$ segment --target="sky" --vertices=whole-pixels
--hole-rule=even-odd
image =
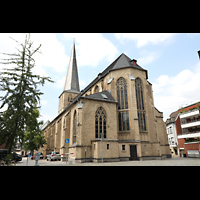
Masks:
[[[200,101],[200,61],[197,52],[200,48],[200,33],[31,33],[31,39],[36,47],[42,44],[41,49],[42,54],[35,55],[36,65],[33,72],[42,76],[49,76],[56,82],[52,83],[47,82],[40,90],[45,94],[41,96],[40,119],[44,121],[52,120],[57,116],[58,112],[59,95],[62,93],[67,72],[73,41],[75,39],[77,61],[80,89],[84,89],[91,81],[120,55],[124,53],[132,59],[136,59],[138,64],[143,68],[148,70],[148,81],[152,83],[154,99],[154,105],[159,111],[163,112],[164,120],[168,118],[171,113],[187,105]],[[13,53],[17,51],[15,47],[20,48],[18,44],[8,37],[12,37],[23,43],[25,37],[25,33],[0,33],[0,52]],[[0,65],[0,70],[6,66]]]

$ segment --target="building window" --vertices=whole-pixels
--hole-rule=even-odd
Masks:
[[[122,150],[125,150],[125,145],[122,145]]]
[[[117,91],[118,109],[118,115],[119,127],[119,131],[128,131],[130,130],[129,121],[128,101],[127,87],[127,83],[125,79],[121,77],[117,81]]]
[[[106,138],[106,114],[105,110],[101,107],[99,107],[96,112],[95,115],[95,138]]]
[[[107,144],[107,149],[109,149],[109,144]]]
[[[72,96],[71,93],[68,97],[68,102],[72,101]]]
[[[98,84],[95,88],[95,89],[94,93],[98,93],[99,91],[99,87]]]
[[[118,104],[118,108],[119,110],[128,109],[128,105],[127,90],[127,84],[125,79],[121,77],[121,79],[120,77],[117,81],[117,92]]]
[[[144,106],[143,95],[142,82],[140,78],[136,78],[135,83],[135,90],[136,94],[137,106],[138,119],[139,131],[142,132],[142,131],[146,131],[146,124],[145,111]]]
[[[75,110],[74,117],[73,130],[73,144],[77,143],[76,142],[76,138],[77,128],[77,114]]]
[[[169,130],[169,134],[172,134],[172,127],[170,127]]]

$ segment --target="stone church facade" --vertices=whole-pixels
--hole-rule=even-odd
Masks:
[[[58,114],[53,121],[47,123],[43,130],[47,143],[43,149],[43,154],[47,154],[52,151],[58,151],[62,154],[67,152],[70,153],[69,157],[73,157],[76,162],[101,162],[103,156],[103,161],[140,160],[151,159],[161,159],[164,157],[171,157],[165,125],[163,121],[163,113],[157,110],[154,106],[153,94],[152,89],[152,85],[148,80],[148,72],[137,64],[136,60],[130,58],[123,53],[101,73],[84,89],[80,92],[77,65],[76,61],[75,42],[72,47],[72,51],[65,83],[63,91],[59,97],[59,103]],[[64,142],[67,137],[70,141],[68,145]],[[63,154],[63,159],[66,157]]]

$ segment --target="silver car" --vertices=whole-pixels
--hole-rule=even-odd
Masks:
[[[47,162],[49,160],[53,161],[54,160],[59,160],[60,162],[61,158],[61,154],[58,152],[52,152],[48,154],[47,157]]]

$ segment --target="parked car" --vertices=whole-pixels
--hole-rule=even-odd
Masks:
[[[43,157],[43,153],[39,153],[40,155],[40,159],[41,159],[45,158]]]
[[[22,160],[22,156],[18,154],[15,152],[11,153],[12,157],[13,155],[13,160],[15,160],[15,162],[20,161]]]
[[[47,157],[47,162],[49,160],[53,161],[54,160],[59,160],[60,162],[61,158],[61,154],[58,152],[52,152],[48,154]]]
[[[6,156],[8,153],[8,149],[0,149],[0,160],[4,160]],[[18,154],[15,152],[11,152],[11,156],[14,158],[12,160],[16,161],[15,162],[23,160],[22,159],[22,157]]]

